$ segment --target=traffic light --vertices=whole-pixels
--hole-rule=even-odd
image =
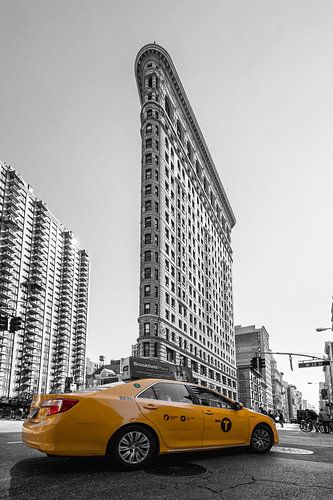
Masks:
[[[11,333],[15,333],[17,331],[22,329],[22,317],[12,317],[10,321],[10,331]]]
[[[8,330],[8,320],[9,320],[8,316],[2,315],[0,315],[0,331],[3,331]]]
[[[259,358],[259,369],[262,370],[265,366],[265,359],[263,358]]]
[[[253,357],[251,360],[251,369],[256,369],[257,371],[258,367],[258,359],[257,357]]]

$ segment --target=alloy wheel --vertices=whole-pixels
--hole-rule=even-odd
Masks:
[[[255,450],[259,452],[263,452],[271,448],[272,443],[272,439],[270,434],[268,430],[262,427],[256,429],[253,433],[252,438],[252,445]]]
[[[118,452],[120,457],[122,461],[128,464],[133,465],[142,463],[147,457],[150,451],[151,446],[150,442],[148,438],[143,432],[137,431],[130,431],[122,436],[118,444]]]

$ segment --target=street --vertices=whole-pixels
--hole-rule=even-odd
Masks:
[[[49,458],[37,451],[26,448],[21,441],[20,429],[23,423],[14,421],[0,421],[0,441],[1,457],[0,480],[0,498],[37,499],[43,498],[54,499],[63,497],[72,498],[125,499],[209,499],[220,498],[227,499],[282,498],[295,499],[333,499],[333,436],[312,432],[308,434],[301,432],[296,424],[287,424],[283,430],[279,428],[280,442],[270,453],[262,456],[252,454],[241,448],[208,452],[169,455],[157,458],[148,471],[118,472],[102,459],[92,458]]]

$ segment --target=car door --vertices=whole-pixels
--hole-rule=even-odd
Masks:
[[[193,404],[192,397],[187,387],[183,384],[163,381],[155,383],[136,397],[136,402],[144,416],[155,425],[162,437],[167,447],[174,449],[194,448],[202,446],[202,437],[204,424],[204,420],[201,406]]]
[[[225,398],[214,391],[205,388],[201,388],[193,385],[191,389],[195,394],[199,401],[202,410],[204,421],[203,446],[214,446],[241,445],[247,443],[249,435],[249,423],[246,411],[234,409],[233,405]]]

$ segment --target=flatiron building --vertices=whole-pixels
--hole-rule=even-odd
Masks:
[[[195,381],[205,386],[213,388],[230,397],[237,398],[237,385],[233,315],[231,230],[235,224],[235,217],[218,173],[172,60],[165,49],[155,43],[144,46],[138,54],[135,63],[135,72],[141,107],[142,172],[141,183],[140,307],[139,320],[138,354],[142,357],[156,358],[191,368]]]

